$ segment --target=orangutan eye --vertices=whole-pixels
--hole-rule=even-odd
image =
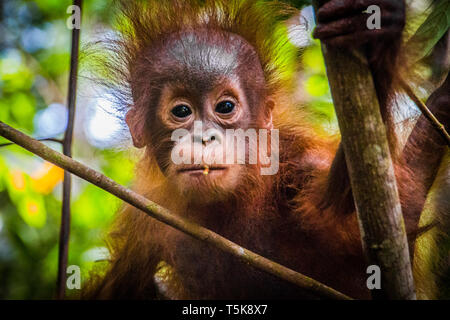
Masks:
[[[184,118],[192,114],[192,110],[186,105],[177,105],[171,110],[172,114],[179,118]]]
[[[216,112],[222,114],[227,114],[231,113],[234,109],[235,108],[235,104],[233,102],[229,101],[223,101],[219,103],[218,103],[215,109]]]

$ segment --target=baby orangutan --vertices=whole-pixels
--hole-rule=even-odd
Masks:
[[[185,217],[259,254],[304,274],[355,298],[371,298],[366,285],[366,266],[343,151],[332,139],[318,133],[307,120],[308,111],[294,103],[298,50],[287,40],[285,20],[298,12],[282,2],[250,0],[240,1],[150,0],[124,2],[121,8],[127,21],[120,37],[113,46],[116,59],[108,65],[128,89],[126,119],[136,148],[145,148],[145,155],[138,166],[135,190],[178,215]],[[123,298],[130,299],[181,298],[200,299],[311,298],[310,294],[288,283],[249,267],[235,258],[148,217],[137,209],[127,206],[120,214],[110,235],[111,261],[105,275],[92,281],[84,294],[85,298],[108,299]],[[392,125],[390,102],[405,15],[403,1],[344,1],[332,0],[320,7],[317,18],[319,23],[314,35],[331,45],[361,47],[365,49],[375,81],[384,119],[388,127]],[[402,156],[394,157],[402,206],[408,233],[416,230],[420,213],[429,187],[445,150],[445,142],[424,123],[420,130],[414,130]],[[267,154],[260,151],[264,143],[255,145],[247,144],[239,156],[239,146],[228,143],[228,132],[247,132],[244,142],[266,131]],[[369,34],[360,15],[372,3],[382,8],[382,29]],[[430,106],[443,123],[448,123],[448,100]],[[409,160],[425,147],[434,156],[421,158],[420,162]],[[270,161],[250,161],[252,153],[270,155]],[[232,161],[217,161],[220,157],[233,154]],[[274,170],[262,174],[269,167]],[[448,78],[443,86],[449,86]]]

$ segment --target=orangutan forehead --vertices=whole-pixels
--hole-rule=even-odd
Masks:
[[[166,38],[160,52],[155,54],[161,56],[156,63],[156,68],[160,73],[169,74],[181,74],[193,76],[197,75],[206,81],[213,81],[219,79],[230,78],[243,73],[239,70],[243,68],[257,70],[262,70],[257,53],[249,43],[240,36],[231,33],[202,29],[200,30],[186,31],[173,34]]]
[[[195,33],[186,33],[178,36],[169,44],[167,53],[171,59],[191,73],[199,72],[205,74],[221,76],[229,76],[235,73],[239,63],[238,59],[239,49],[239,44],[231,34],[228,39],[223,39],[201,37]]]
[[[201,29],[174,33],[165,37],[161,42],[148,49],[143,57],[142,62],[135,65],[134,71],[133,75],[135,83],[146,83],[156,92],[168,84],[176,84],[177,87],[182,86],[188,90],[198,94],[210,91],[226,83],[241,83],[250,92],[254,86],[260,87],[265,84],[264,73],[257,52],[244,38],[234,34],[217,30]]]

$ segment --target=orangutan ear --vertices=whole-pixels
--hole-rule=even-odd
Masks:
[[[145,145],[144,125],[144,121],[141,120],[143,119],[138,119],[138,114],[135,108],[133,106],[127,113],[125,119],[130,131],[132,137],[133,143],[133,145],[137,148],[143,148]]]
[[[264,109],[264,120],[263,118],[264,123],[263,124],[264,128],[268,129],[269,130],[273,129],[273,114],[274,102],[270,98],[266,100],[266,101]]]

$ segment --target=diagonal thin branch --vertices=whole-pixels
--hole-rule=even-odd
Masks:
[[[410,99],[415,103],[422,113],[438,132],[446,141],[450,147],[450,135],[446,130],[444,125],[439,122],[439,121],[428,108],[417,96],[413,91],[409,85],[402,79],[400,79],[400,83],[403,89]]]
[[[347,300],[351,298],[315,280],[272,261],[240,246],[212,231],[189,221],[188,219],[175,215],[168,210],[129,189],[125,188],[106,176],[62,154],[57,152],[34,139],[0,121],[0,135],[61,168],[70,172],[110,193],[144,212],[148,215],[189,235],[197,239],[205,242],[236,257],[242,261],[260,270],[294,284],[319,297],[327,299],[332,299]]]
[[[54,142],[58,143],[63,144],[63,141],[59,139],[53,138],[43,138],[41,139],[37,139],[35,140],[41,141],[45,141]],[[15,143],[11,142],[7,143],[4,143],[0,144],[0,148],[9,146],[16,145]]]

